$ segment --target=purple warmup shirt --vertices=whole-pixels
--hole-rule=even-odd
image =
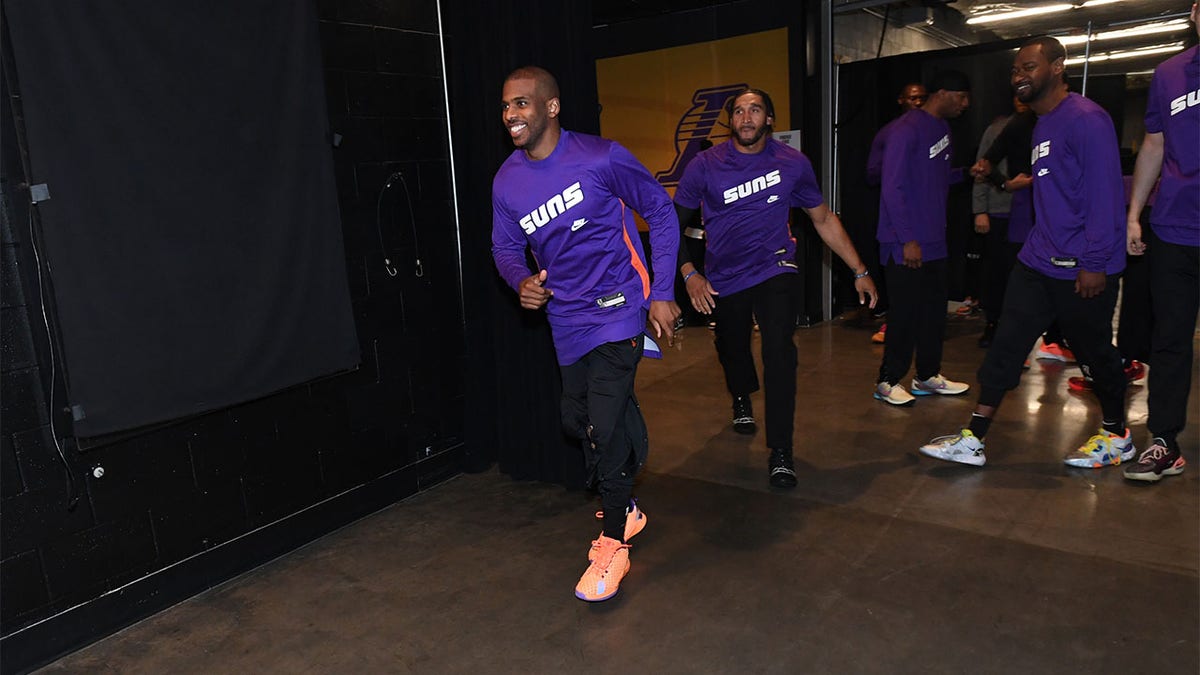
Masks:
[[[1024,243],[1033,227],[1034,219],[1033,198],[1032,185],[1030,187],[1013,192],[1010,209],[1007,236],[1008,241],[1014,243]]]
[[[1166,242],[1195,247],[1200,246],[1200,47],[1193,47],[1165,61],[1156,68],[1151,84],[1145,119],[1146,132],[1163,134],[1164,154],[1158,193],[1150,218],[1155,234]]]
[[[1125,268],[1125,221],[1122,176],[1115,128],[1108,114],[1099,105],[1076,93],[1071,93],[1053,109],[1037,119],[1032,140],[1032,160],[1035,224],[1017,258],[1031,268],[1053,278],[1076,279],[1079,269],[1116,275]]]
[[[717,145],[699,154],[686,168],[675,193],[675,200],[680,206],[691,209],[703,208],[706,236],[705,275],[718,294],[728,295],[751,287],[775,275],[796,272],[795,243],[788,226],[790,207],[815,208],[824,202],[810,161],[800,151],[769,137],[760,153],[747,154],[737,151],[732,140]]]
[[[866,173],[867,185],[877,188],[881,183],[882,173],[883,154],[887,146],[888,137],[892,130],[893,126],[897,120],[892,120],[878,131],[872,141],[868,157]]]
[[[559,364],[570,365],[599,345],[640,335],[644,330],[649,300],[673,301],[673,286],[679,227],[669,196],[644,167],[621,145],[606,139],[564,130],[550,156],[533,162],[518,148],[498,170],[493,183],[493,258],[502,277],[515,290],[530,274],[524,254],[528,244],[539,267],[548,271],[545,286],[555,293],[546,306]],[[652,248],[653,285],[645,263],[646,259],[633,215],[627,209],[634,208],[649,223]]]
[[[903,247],[906,242],[917,240],[921,248],[923,261],[933,261],[947,257],[946,231],[948,190],[951,179],[951,143],[949,126],[944,120],[917,108],[907,112],[886,127],[887,137],[883,153],[881,180],[880,214],[877,237],[880,243],[880,262],[885,265],[891,260],[899,264],[903,262]]]

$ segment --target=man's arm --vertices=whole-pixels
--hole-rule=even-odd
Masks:
[[[681,312],[674,301],[674,283],[681,231],[673,203],[664,189],[634,156],[620,144],[613,143],[609,154],[613,193],[638,212],[649,225],[651,248],[652,285],[649,295],[649,318],[657,337],[666,336],[669,341],[673,341],[675,320]]]
[[[500,275],[517,293],[522,307],[533,310],[542,308],[553,295],[553,291],[545,286],[547,279],[547,272],[543,269],[531,276],[525,258],[527,242],[517,223],[509,216],[497,197],[493,194],[493,211],[492,250],[494,262]]]
[[[859,296],[860,304],[866,304],[869,297],[869,307],[874,308],[879,297],[873,281],[867,273],[867,267],[861,260],[839,217],[829,209],[824,202],[815,207],[804,209],[811,219],[818,234],[827,246],[847,264],[856,276],[854,284]]]
[[[1075,291],[1085,298],[1093,297],[1103,291],[1106,284],[1105,272],[1111,256],[1113,222],[1122,219],[1119,212],[1120,194],[1110,194],[1113,189],[1124,191],[1118,180],[1115,189],[1110,180],[1113,175],[1120,177],[1120,162],[1115,128],[1107,114],[1098,111],[1080,116],[1070,140],[1084,170],[1082,199],[1084,211],[1083,222],[1085,244],[1079,260],[1079,269]]]
[[[921,252],[912,220],[911,209],[905,192],[910,181],[905,160],[914,152],[912,134],[906,129],[895,129],[889,136],[882,160],[881,221],[886,213],[896,240],[903,243],[903,262],[906,266],[915,268],[921,265]]]
[[[1140,256],[1145,250],[1140,219],[1140,215],[1146,204],[1149,195],[1160,174],[1164,152],[1164,136],[1162,132],[1154,133],[1147,132],[1144,136],[1142,145],[1138,153],[1133,176],[1130,201],[1126,217],[1127,233],[1127,253]]]
[[[673,202],[676,215],[680,225],[681,234],[679,240],[679,244],[677,256],[677,264],[681,274],[685,275],[690,271],[696,268],[690,256],[686,241],[686,236],[682,234],[689,226],[698,212],[698,209],[692,209],[681,205],[677,202]]]

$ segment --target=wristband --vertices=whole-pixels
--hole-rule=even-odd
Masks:
[[[699,270],[693,269],[692,271],[687,274],[682,278],[686,285],[686,283],[692,276],[697,274]]]
[[[854,274],[854,280],[858,280],[869,276],[869,270],[865,269],[862,273]]]

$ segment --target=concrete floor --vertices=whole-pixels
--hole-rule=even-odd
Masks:
[[[373,515],[276,561],[50,665],[43,672],[218,673],[927,673],[1092,672],[1197,673],[1200,669],[1200,418],[1194,373],[1191,426],[1182,440],[1190,466],[1184,474],[1151,486],[1125,482],[1118,467],[1094,471],[1065,468],[1060,457],[1099,427],[1099,407],[1091,396],[1068,393],[1066,382],[1076,369],[1037,361],[1003,407],[988,439],[989,464],[981,469],[940,463],[915,452],[929,436],[953,432],[967,422],[974,396],[917,401],[911,409],[891,408],[869,398],[883,347],[869,344],[869,330],[834,323],[797,332],[800,360],[796,458],[800,485],[790,492],[767,487],[762,435],[740,437],[729,428],[729,403],[707,329],[687,328],[663,361],[644,360],[638,390],[651,431],[651,457],[636,491],[650,521],[632,547],[633,566],[616,599],[596,604],[581,603],[571,593],[598,525],[595,498],[549,485],[515,482],[496,472],[465,476]],[[975,346],[979,320],[953,318],[946,347],[945,374],[972,382],[983,352]],[[1129,397],[1129,419],[1140,447],[1145,440],[1146,386],[1134,386]]]

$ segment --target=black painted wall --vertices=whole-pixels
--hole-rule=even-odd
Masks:
[[[436,5],[434,0],[322,0],[318,2],[330,125],[349,278],[363,365],[355,372],[303,385],[264,399],[173,424],[83,452],[71,441],[69,421],[60,416],[55,423],[80,499],[69,509],[69,479],[50,433],[50,364],[29,231],[29,197],[16,141],[20,111],[19,83],[5,81],[2,150],[3,221],[0,383],[0,636],[10,638],[29,626],[131,582],[139,582],[177,562],[190,559],[324,501],[352,500],[342,493],[389,478],[387,499],[395,501],[457,472],[463,428],[464,337]],[[351,518],[346,517],[300,536],[311,540]],[[387,179],[398,171],[400,178],[378,199]],[[384,267],[385,254],[397,272],[393,278]],[[410,220],[405,185],[416,217]],[[419,252],[423,276],[414,274]],[[55,408],[64,403],[59,387]],[[216,570],[210,584],[223,580]]]

